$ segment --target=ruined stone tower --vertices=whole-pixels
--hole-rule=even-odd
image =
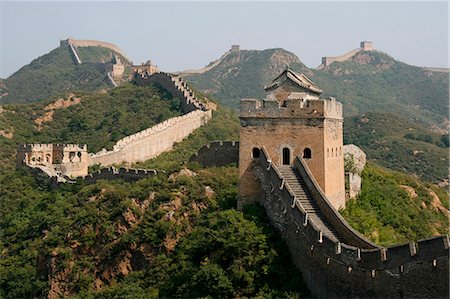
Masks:
[[[264,89],[269,92],[265,100],[247,99],[241,99],[240,115],[239,184],[240,204],[250,202],[255,195],[260,191],[252,170],[253,161],[260,156],[260,148],[265,147],[273,162],[279,166],[292,164],[296,156],[302,156],[322,190],[336,209],[343,208],[345,204],[344,161],[343,156],[343,127],[342,104],[333,98],[322,99],[318,98],[322,92],[314,83],[305,76],[287,69]]]

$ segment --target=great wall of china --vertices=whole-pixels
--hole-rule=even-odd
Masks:
[[[100,165],[104,167],[124,163],[131,163],[148,160],[157,156],[163,152],[171,149],[174,143],[179,142],[188,136],[195,130],[208,122],[212,116],[212,111],[202,102],[197,99],[194,93],[180,77],[164,73],[149,74],[145,73],[135,73],[135,81],[136,85],[158,84],[164,88],[180,101],[183,115],[169,119],[154,126],[121,139],[113,146],[113,150],[109,151],[105,149],[97,153],[87,154],[87,145],[79,145],[27,144],[18,146],[17,164],[39,168],[50,176],[58,176],[57,181],[63,182],[68,180],[64,177],[86,177],[88,173],[88,166]]]
[[[341,297],[352,298],[424,298],[448,298],[449,244],[448,236],[441,236],[415,242],[385,248],[371,243],[354,231],[331,205],[323,193],[301,157],[297,157],[294,164],[295,170],[293,177],[273,163],[264,147],[256,171],[263,193],[259,201],[265,208],[272,223],[280,232],[287,243],[293,263],[301,269],[304,280],[314,295],[323,298]],[[300,188],[307,196],[308,200],[301,200],[294,188]],[[313,203],[313,210],[307,205]]]
[[[67,38],[69,39],[59,41],[61,46],[66,45],[68,45],[71,49],[75,50],[75,47],[100,47],[107,48],[111,50],[116,52],[128,60],[129,60],[127,56],[123,53],[119,47],[111,43],[93,40],[78,40],[70,38]],[[80,58],[80,62],[81,64],[81,60]]]
[[[362,41],[360,44],[360,48],[357,48],[351,51],[340,56],[330,57],[322,57],[322,64],[317,68],[320,69],[324,67],[327,66],[336,61],[339,62],[345,61],[349,59],[358,53],[362,51],[370,51],[374,50],[372,41]]]
[[[311,161],[304,161],[301,155],[292,153],[285,164],[284,148],[280,157],[272,157],[264,145],[252,144],[253,149],[246,153],[251,159],[250,165],[252,180],[257,187],[258,195],[256,199],[265,209],[271,222],[280,232],[288,246],[292,262],[301,270],[304,281],[315,296],[323,298],[338,297],[377,298],[394,297],[402,298],[423,297],[449,298],[449,239],[447,235],[389,247],[382,247],[371,242],[354,230],[343,218],[322,190],[320,183],[313,174]],[[171,148],[173,143],[186,137],[196,129],[210,120],[212,113],[205,104],[198,100],[180,77],[162,73],[151,74],[137,73],[135,79],[137,85],[157,83],[180,100],[183,115],[119,140],[112,150],[88,155],[85,145],[24,145],[18,156],[18,164],[40,161],[50,167],[55,161],[60,164],[53,170],[64,169],[80,169],[79,165],[60,165],[70,163],[84,163],[86,174],[82,178],[90,183],[100,179],[111,179],[120,178],[134,180],[157,174],[155,170],[131,169],[109,167],[87,176],[87,166],[99,164],[105,166],[123,162],[133,162],[149,159]],[[189,160],[208,166],[218,166],[237,162],[241,164],[243,155],[238,152],[243,140],[239,142],[214,142],[202,148]],[[277,116],[277,109],[300,109],[311,108],[314,102],[305,97],[304,90],[292,85],[293,78],[282,83],[287,86],[280,95],[289,96],[283,107],[274,99],[268,98],[261,103],[272,114],[271,124]],[[320,124],[313,121],[331,115],[312,116],[318,112],[317,108],[307,121],[300,121],[310,128],[321,128]],[[242,119],[249,111],[241,112],[241,125],[264,123],[260,115],[256,115],[255,120],[247,124]],[[343,159],[336,146],[334,159]],[[35,171],[42,172],[42,165],[32,165]],[[330,99],[324,105],[334,105],[334,99]],[[312,147],[315,160],[319,151]],[[303,150],[303,157],[311,159],[311,150],[308,158]],[[353,56],[353,51],[341,57]],[[322,144],[324,158],[326,152]],[[291,116],[290,121],[296,118]]]

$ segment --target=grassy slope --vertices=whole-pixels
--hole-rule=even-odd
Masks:
[[[75,65],[69,51],[68,47],[58,47],[50,52],[34,60],[29,64],[23,67],[8,78],[3,80],[3,82],[9,95],[0,100],[4,103],[12,103],[29,102],[44,99],[54,95],[64,95],[69,92],[80,91],[80,90],[87,91],[97,90],[103,88],[110,88],[110,84],[106,75],[106,67],[105,62],[110,62],[112,57],[112,51],[108,49],[99,47],[91,47],[79,48],[79,53],[83,61],[81,65]]]
[[[387,167],[413,174],[430,181],[437,182],[447,177],[448,156],[444,147],[433,145],[438,142],[425,142],[404,138],[409,131],[408,126],[412,127],[414,132],[431,135],[435,139],[440,137],[429,129],[442,126],[448,116],[448,75],[440,73],[431,73],[419,68],[402,63],[381,52],[360,52],[351,61],[337,62],[321,70],[307,69],[295,56],[290,58],[292,69],[305,73],[324,90],[323,96],[334,96],[344,104],[346,143],[354,143],[367,151],[368,157]],[[284,55],[275,55],[278,61],[290,53],[279,48],[262,51],[242,51],[228,55],[218,66],[200,75],[187,76],[187,80],[191,82],[201,90],[209,92],[227,107],[238,108],[239,100],[246,97],[264,98],[265,94],[263,86],[271,81],[283,68],[273,67],[275,63],[271,58],[277,50]],[[353,118],[367,112],[378,112],[377,117],[372,117],[372,121],[365,125],[355,125]],[[385,112],[395,113],[396,117],[388,117]],[[413,157],[413,152],[418,150],[424,152]],[[376,127],[376,134],[372,134],[372,127]]]
[[[349,116],[366,112],[390,112],[412,121],[418,122],[425,125],[442,124],[448,115],[448,75],[441,73],[431,73],[421,68],[409,65],[395,60],[387,54],[380,52],[360,52],[352,60],[341,62],[336,62],[321,70],[316,70],[313,79],[324,91],[324,96],[334,96],[344,104],[344,113]]]
[[[14,134],[13,140],[7,140],[1,136],[1,140],[6,146],[13,141],[20,143],[87,143],[89,152],[97,152],[104,147],[110,149],[118,139],[142,130],[171,117],[180,115],[179,102],[172,99],[170,94],[155,87],[138,87],[128,83],[105,94],[101,93],[79,93],[75,95],[81,98],[81,103],[64,109],[56,110],[53,116],[53,121],[44,124],[42,130],[38,131],[35,125],[34,120],[42,116],[47,111],[43,108],[48,104],[54,102],[54,100],[22,105],[8,105],[4,106],[5,111],[0,115],[0,128],[12,130]]]
[[[420,125],[399,117],[390,113],[367,113],[360,117],[350,117],[345,119],[344,126],[344,140],[346,144],[355,144],[361,147],[366,153],[369,158],[379,164],[391,169],[413,174],[427,181],[438,182],[448,176],[448,142],[442,141],[446,135],[442,136],[431,132]]]
[[[212,94],[221,103],[225,106],[231,108],[239,108],[239,102],[241,98],[248,97],[263,97],[264,93],[263,86],[269,83],[273,78],[284,70],[289,65],[294,68],[304,71],[308,70],[293,54],[281,49],[269,49],[264,51],[250,50],[243,50],[236,53],[229,53],[220,64],[209,71],[202,74],[187,76],[186,79],[202,91]],[[276,53],[282,53],[279,58],[270,60]]]
[[[175,150],[138,166],[167,170],[158,176],[131,183],[121,181],[66,185],[53,191],[31,176],[27,170],[13,170],[12,156],[3,154],[0,176],[0,236],[0,253],[0,296],[7,298],[45,296],[50,286],[47,278],[61,277],[64,282],[59,284],[70,294],[77,294],[81,298],[106,298],[131,296],[135,298],[211,296],[218,297],[270,295],[276,297],[307,296],[308,292],[300,282],[300,274],[289,261],[286,248],[279,236],[269,225],[262,207],[248,206],[243,214],[235,211],[237,188],[237,167],[200,169],[197,164],[185,164],[186,159],[205,143],[218,139],[237,139],[238,120],[234,113],[222,108],[215,113],[212,121],[175,146]],[[399,183],[407,185],[423,184],[369,164],[364,176],[365,181],[360,201],[350,205],[344,214],[354,226],[369,236],[376,230],[381,237],[376,240],[384,243],[429,235],[442,228],[436,221],[443,221],[438,215],[404,202],[410,200],[398,187]],[[108,95],[93,95],[110,102],[115,95],[122,95],[120,101],[126,101],[128,95],[148,92],[158,95],[154,90],[127,86],[115,90]],[[16,106],[16,129],[34,119],[28,106]],[[185,166],[194,169],[199,175],[169,180],[167,175]],[[140,101],[131,101],[122,107],[125,115],[136,113],[132,108]],[[13,153],[15,147],[9,148],[17,139],[10,140],[0,137],[8,152]],[[129,122],[125,121],[109,128],[114,132]],[[216,192],[211,198],[205,191],[207,185]],[[33,136],[20,133],[13,138],[26,139]],[[75,110],[73,116],[97,109]],[[400,216],[390,213],[391,207],[401,210]],[[98,119],[109,119],[98,109]],[[427,197],[418,191],[420,199],[428,203]],[[139,125],[143,118],[135,117],[135,125]],[[102,291],[93,290],[101,283]],[[56,125],[55,132],[64,128]],[[418,220],[423,226],[414,225]],[[151,99],[143,96],[142,101]],[[97,98],[98,103],[106,103]]]
[[[361,193],[357,198],[347,203],[346,209],[342,211],[343,215],[352,226],[378,244],[389,245],[404,243],[410,240],[417,240],[426,238],[434,235],[449,234],[449,220],[446,215],[433,207],[433,197],[429,191],[435,192],[444,206],[449,209],[448,194],[435,186],[418,180],[408,175],[383,168],[373,163],[369,163],[362,174],[363,180]],[[415,195],[409,194],[403,186],[408,186],[413,188]]]

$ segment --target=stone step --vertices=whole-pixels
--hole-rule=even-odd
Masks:
[[[335,239],[339,240],[338,236],[333,229],[327,222],[325,217],[322,215],[319,207],[310,194],[305,183],[299,175],[289,166],[283,166],[279,168],[280,172],[284,179],[286,184],[288,185],[302,206],[308,214],[311,220],[322,233],[330,237],[334,237]]]

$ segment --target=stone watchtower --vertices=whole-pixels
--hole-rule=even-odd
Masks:
[[[336,209],[343,208],[345,204],[345,188],[343,142],[343,127],[342,104],[333,98],[323,99],[318,98],[322,91],[310,80],[305,75],[286,69],[283,73],[273,80],[273,82],[264,88],[269,93],[265,99],[261,101],[256,99],[241,99],[240,116],[239,185],[240,203],[247,203],[252,201],[259,191],[259,187],[252,170],[253,161],[260,156],[260,148],[265,147],[272,160],[277,166],[292,165],[296,156],[302,156],[322,190]]]

